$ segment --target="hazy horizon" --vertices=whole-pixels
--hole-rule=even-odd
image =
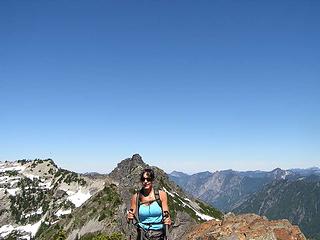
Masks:
[[[166,169],[161,166],[157,165],[154,165],[149,163],[143,159],[144,162],[149,165],[158,167],[162,169],[168,174],[172,173],[173,171],[182,172],[191,175],[196,173],[205,172],[210,171],[208,172],[223,171],[227,170],[240,171],[271,171],[277,168],[281,168],[282,170],[299,169],[304,169],[319,168],[320,170],[320,165],[315,166],[303,167],[286,167],[288,168],[277,167],[266,169],[235,169],[231,168],[219,169],[200,169],[197,171],[191,171],[179,169],[174,169],[170,170]],[[117,164],[111,169],[106,171],[96,170],[93,168],[87,170],[83,169],[84,170],[77,171],[77,168],[68,167],[64,167],[59,164],[59,161],[55,161],[55,159],[51,159],[59,166],[58,167],[79,173],[89,173],[94,172],[102,174],[109,174],[113,169],[117,167]],[[11,162],[20,160],[24,159],[29,160],[42,159],[42,160],[46,159],[50,159],[51,158],[35,158],[31,159],[22,158],[18,159],[0,160],[0,162],[4,162],[7,161]],[[123,159],[122,159],[117,162],[118,163],[119,163],[127,158]]]

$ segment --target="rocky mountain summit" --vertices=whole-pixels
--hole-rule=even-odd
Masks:
[[[262,240],[307,240],[303,234],[297,226],[292,226],[288,220],[282,220],[270,221],[264,217],[259,216],[254,214],[240,214],[242,215],[227,214],[222,221],[209,221],[196,226],[183,237],[183,239],[192,240]]]
[[[114,180],[119,190],[121,197],[125,203],[122,207],[127,207],[130,205],[130,201],[132,194],[141,188],[140,177],[141,171],[145,168],[151,168],[154,170],[156,178],[154,184],[154,186],[167,192],[170,211],[174,223],[172,227],[170,235],[172,239],[179,239],[190,227],[192,225],[208,220],[216,219],[217,220],[222,218],[222,214],[217,210],[185,193],[181,188],[177,186],[174,182],[170,181],[168,176],[164,171],[159,168],[154,166],[150,166],[144,162],[139,154],[135,154],[130,158],[121,161],[113,171],[109,175],[110,178]]]

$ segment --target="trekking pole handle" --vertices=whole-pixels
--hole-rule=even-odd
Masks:
[[[128,221],[128,225],[129,223],[133,223],[133,219],[128,219],[127,223]],[[133,213],[133,209],[131,209],[127,212],[130,213],[128,212]],[[135,216],[134,215],[134,217],[135,217]]]

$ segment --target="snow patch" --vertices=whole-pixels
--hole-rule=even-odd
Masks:
[[[51,225],[53,225],[59,222],[59,220],[55,220],[57,221],[51,222]]]
[[[4,166],[6,165],[0,165],[0,172],[12,171],[16,171],[20,172],[24,170],[25,168],[25,166],[16,165],[9,167]]]
[[[163,190],[172,197],[175,197],[173,196],[175,195],[170,192],[164,187],[163,186]]]
[[[17,188],[13,188],[15,189],[6,189],[9,194],[13,196],[16,196],[16,192],[20,189]]]
[[[190,205],[190,204],[183,202],[182,201],[183,206],[186,206],[193,210],[197,216],[201,218],[201,219],[206,221],[213,220],[214,218],[210,216],[203,214],[194,209],[195,208]],[[168,194],[173,197],[176,197],[173,195],[175,194],[180,197],[178,193],[174,192],[174,194],[168,191],[167,189],[163,187],[163,190]],[[187,198],[184,198],[186,201],[191,202],[191,200]],[[176,202],[174,199],[172,200]]]
[[[200,217],[202,219],[207,221],[215,219],[213,217],[203,214],[193,209],[195,211],[196,215]]]
[[[39,179],[39,176],[34,175],[25,173],[23,173],[24,176],[32,180],[35,179]]]
[[[31,234],[31,237],[34,237],[40,226],[43,220],[40,220],[40,221],[32,225],[33,224],[29,224],[24,226],[20,226],[16,228],[15,228],[11,225],[5,225],[1,227],[0,228],[0,236],[3,238],[7,236],[14,230],[22,232],[27,232],[31,233],[20,238],[21,239],[31,239],[30,236]]]
[[[0,236],[4,238],[5,237],[11,233],[14,229],[15,228],[11,225],[5,225],[1,227],[0,228]]]
[[[0,181],[6,180],[8,177],[9,176],[2,176],[1,178],[0,176]]]
[[[42,219],[36,223],[32,225],[33,224],[28,224],[24,226],[17,227],[16,230],[21,231],[30,232],[32,237],[34,237],[40,226],[42,221],[43,221]]]
[[[91,197],[91,194],[88,192],[85,193],[81,191],[81,189],[80,188],[77,192],[69,191],[67,191],[67,193],[69,196],[67,199],[71,201],[77,207],[79,207],[86,201]]]
[[[282,179],[286,179],[287,176],[291,174],[290,173],[289,171],[285,171],[284,175],[281,176]]]
[[[3,176],[5,177],[0,177],[0,184],[4,184],[9,183],[12,185],[18,182],[20,178],[21,177],[13,177]]]
[[[13,179],[10,183],[11,187],[16,184],[20,181],[19,179],[15,179],[14,181]]]
[[[40,207],[37,211],[26,214],[25,217],[29,217],[33,215],[39,215],[43,213],[42,207]]]
[[[48,181],[50,182],[40,182],[39,185],[40,186],[46,189],[52,189],[53,187],[52,185],[51,187],[52,181]]]
[[[70,214],[72,210],[70,209],[66,210],[62,210],[60,209],[54,214],[59,217],[62,215]]]

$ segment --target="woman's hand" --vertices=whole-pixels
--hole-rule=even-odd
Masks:
[[[127,213],[127,217],[128,221],[135,219],[134,218],[134,213],[133,209],[130,209]]]
[[[168,211],[164,211],[163,217],[163,221],[165,225],[171,225],[172,223],[169,212]]]
[[[169,217],[164,219],[164,224],[167,225],[171,225],[172,223],[171,218]]]
[[[137,193],[133,195],[132,194],[130,209],[131,210],[127,211],[127,218],[128,222],[134,219],[135,218],[135,214],[134,216],[136,210],[137,202],[136,204]]]
[[[160,199],[162,204],[163,216],[163,223],[166,225],[171,225],[172,223],[169,212],[167,196],[166,192],[162,191],[159,191]]]

